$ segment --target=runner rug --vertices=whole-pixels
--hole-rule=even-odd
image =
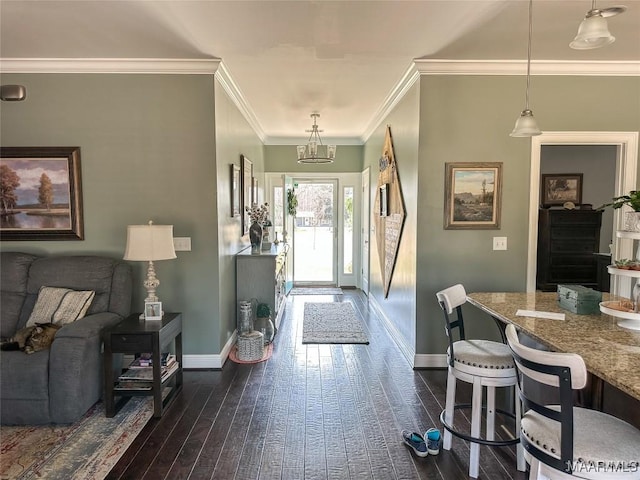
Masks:
[[[305,303],[304,308],[302,343],[337,344],[365,344],[369,343],[363,324],[358,318],[352,304],[347,302],[332,302],[330,303]]]
[[[153,399],[149,397],[133,397],[123,407],[114,418],[106,418],[102,401],[93,406],[82,419],[71,425],[17,426],[2,426],[0,430],[0,480],[50,479],[89,480],[103,480],[146,424],[153,414]]]
[[[295,287],[290,291],[290,295],[343,295],[343,292],[341,288],[332,288],[310,287],[306,288],[304,287]]]

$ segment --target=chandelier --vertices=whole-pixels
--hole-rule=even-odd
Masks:
[[[298,145],[297,148],[298,163],[305,164],[318,164],[331,163],[334,161],[336,152],[336,145],[325,145],[323,144],[319,134],[323,130],[319,130],[317,124],[317,118],[321,116],[317,113],[313,113],[310,115],[313,120],[313,124],[310,130],[306,130],[306,132],[310,132],[310,136],[306,145]]]

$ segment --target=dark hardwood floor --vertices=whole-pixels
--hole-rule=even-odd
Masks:
[[[308,480],[317,479],[402,479],[468,479],[469,444],[455,438],[452,450],[424,458],[417,457],[402,443],[401,430],[406,429],[422,432],[433,426],[441,428],[438,418],[444,405],[446,374],[444,370],[412,370],[374,312],[368,308],[366,298],[359,290],[345,290],[343,296],[290,296],[279,332],[275,338],[273,355],[267,362],[239,365],[228,360],[221,371],[185,371],[184,388],[160,420],[152,419],[112,470],[107,479],[221,479],[225,480],[266,479]],[[301,344],[303,305],[305,301],[351,301],[367,326],[370,345],[305,345]],[[480,479],[526,479],[526,474],[516,471],[515,448],[490,448],[482,446]],[[459,415],[461,423],[468,425],[467,418]]]

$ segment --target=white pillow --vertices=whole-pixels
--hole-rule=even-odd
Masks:
[[[44,286],[40,288],[37,300],[26,326],[31,326],[40,323],[52,323],[62,325],[75,321],[84,317],[95,295],[95,291],[77,291],[65,288],[50,287]]]

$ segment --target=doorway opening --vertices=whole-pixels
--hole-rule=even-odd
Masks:
[[[337,224],[336,205],[337,181],[325,179],[306,179],[294,178],[298,207],[294,221],[293,236],[294,249],[293,251],[294,285],[337,285],[336,270],[337,258],[336,254]]]
[[[532,137],[531,152],[530,198],[529,205],[529,228],[527,274],[527,292],[534,292],[536,288],[537,258],[538,217],[542,147],[549,145],[610,145],[615,146],[616,152],[613,196],[620,196],[636,188],[637,172],[638,132],[546,132],[539,136]],[[617,237],[616,230],[622,229],[622,214],[621,210],[614,210],[611,235],[613,258],[633,258],[633,243]],[[611,292],[624,296],[629,297],[631,287],[629,283],[612,277]]]

